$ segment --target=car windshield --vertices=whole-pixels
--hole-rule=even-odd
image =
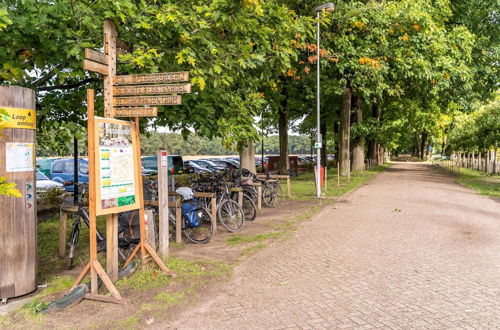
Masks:
[[[51,180],[41,172],[37,170],[36,173],[36,180]]]
[[[208,169],[211,167],[209,167],[210,165],[204,161],[197,160],[195,161],[190,161],[194,164],[198,165],[200,167]]]
[[[216,167],[219,165],[209,160],[201,160],[206,163],[210,166],[212,167]]]

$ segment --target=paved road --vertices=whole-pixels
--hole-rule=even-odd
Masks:
[[[388,170],[338,203],[328,208],[297,232],[296,237],[263,250],[237,268],[234,279],[217,295],[208,298],[193,310],[189,310],[174,324],[174,328],[189,329],[311,329],[352,329],[388,328],[395,329],[500,328],[500,202],[477,195],[423,164],[413,163],[396,163]]]

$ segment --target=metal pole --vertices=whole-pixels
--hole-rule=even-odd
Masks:
[[[78,190],[79,176],[78,155],[79,157],[78,145],[78,141],[75,136],[74,139],[73,143],[74,163],[74,186],[73,199],[74,205],[78,205],[78,196],[79,192]]]
[[[320,13],[318,10],[317,15],[317,147],[317,155],[316,178],[316,188],[317,198],[321,198],[320,176],[321,152],[320,141],[321,143],[320,128]]]
[[[263,116],[264,112],[262,112],[261,121],[262,138],[261,147],[261,157],[262,155],[261,162],[262,172],[265,173],[264,162],[264,129]]]

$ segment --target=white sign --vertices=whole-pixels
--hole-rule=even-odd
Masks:
[[[102,209],[105,209],[130,205],[136,203],[135,194],[135,187],[134,183],[135,175],[133,146],[131,136],[131,126],[115,123],[99,122],[99,149],[100,183],[100,196]]]
[[[6,143],[6,172],[21,172],[34,171],[34,143]]]
[[[314,146],[315,149],[321,149],[322,147],[322,143],[315,143]]]

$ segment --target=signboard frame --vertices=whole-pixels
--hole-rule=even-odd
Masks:
[[[133,122],[108,118],[96,117],[95,118],[94,130],[96,139],[95,138],[96,166],[95,168],[96,174],[95,178],[96,182],[96,215],[103,215],[112,214],[139,209],[140,207],[140,200],[138,197],[140,185],[137,168],[137,164],[140,164],[139,156],[137,152],[137,142],[135,131],[136,128]],[[99,127],[101,123],[116,124],[130,127],[131,148],[133,155],[133,159],[134,193],[135,199],[134,203],[128,205],[103,208],[102,201],[102,193],[101,189],[102,185],[101,170],[100,144],[99,131]]]

